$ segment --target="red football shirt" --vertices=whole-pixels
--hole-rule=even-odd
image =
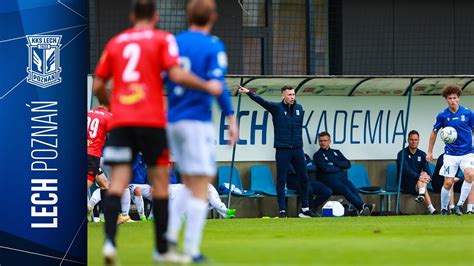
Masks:
[[[163,91],[163,83],[162,72],[177,64],[179,55],[174,36],[169,33],[146,27],[136,27],[127,30],[112,38],[106,46],[96,69],[96,76],[106,79],[112,77],[113,83],[113,88],[110,103],[110,109],[113,115],[111,122],[111,128],[128,126],[151,127],[165,128],[166,124],[166,118]]]
[[[98,107],[93,109],[88,112],[87,121],[87,145],[88,155],[96,156],[97,157],[101,157],[103,147],[105,143],[106,135],[110,127],[110,122],[112,115],[106,108],[102,107]]]

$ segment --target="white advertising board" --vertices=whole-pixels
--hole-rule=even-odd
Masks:
[[[408,97],[391,96],[387,97],[379,96],[338,97],[328,96],[319,97],[315,96],[297,97],[297,102],[301,104],[305,110],[303,128],[303,135],[304,151],[311,156],[320,148],[317,142],[317,133],[324,131],[330,132],[332,139],[331,147],[341,150],[350,160],[385,160],[396,159],[397,152],[402,148]],[[240,140],[236,150],[235,161],[274,161],[275,150],[273,144],[274,134],[271,114],[266,111],[247,96],[243,94],[241,103],[240,116]],[[412,98],[408,127],[408,131],[415,129],[420,133],[420,143],[419,148],[427,152],[429,136],[437,114],[447,106],[442,96],[418,96]],[[217,138],[217,161],[230,161],[232,157],[232,148],[225,145],[227,133],[226,123],[215,106],[214,119],[218,131]],[[474,106],[474,96],[463,96],[460,104],[473,110]],[[443,145],[438,137],[433,154],[435,158],[443,152]],[[280,97],[268,96],[264,99],[271,101],[281,101]],[[234,108],[237,108],[237,97],[232,97]]]

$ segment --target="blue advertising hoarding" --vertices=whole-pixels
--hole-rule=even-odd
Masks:
[[[2,77],[0,81],[0,187],[2,215],[0,222],[0,265],[77,265],[86,263],[86,149],[85,120],[87,107],[86,98],[88,54],[88,10],[87,1],[72,0],[48,1],[27,0],[19,1],[6,0],[0,6],[0,72]]]

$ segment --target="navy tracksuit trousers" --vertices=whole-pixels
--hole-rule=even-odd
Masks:
[[[308,177],[306,173],[306,163],[303,150],[302,148],[276,148],[276,154],[277,180],[276,188],[277,194],[277,199],[280,211],[286,210],[285,195],[285,187],[287,178],[287,174],[291,163],[292,163],[296,172],[296,175],[300,182],[301,192],[300,191],[301,205],[302,208],[309,207],[308,198]]]

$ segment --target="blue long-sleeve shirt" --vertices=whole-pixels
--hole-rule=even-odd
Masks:
[[[347,175],[345,170],[351,168],[351,162],[338,150],[330,148],[326,150],[320,148],[313,156],[313,162],[315,163],[317,171],[317,178],[323,180],[327,178],[341,178]]]

